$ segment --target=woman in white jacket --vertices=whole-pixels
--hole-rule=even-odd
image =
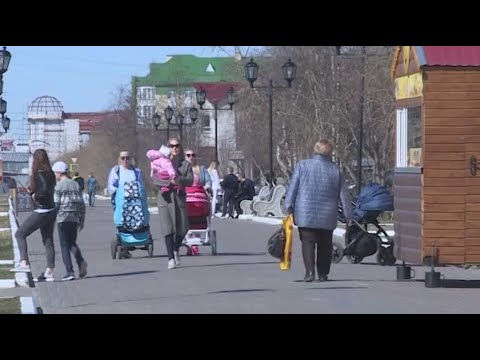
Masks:
[[[212,204],[211,209],[212,207],[212,214],[211,212],[212,217],[213,217],[216,211],[217,197],[218,192],[221,188],[219,175],[217,170],[219,166],[219,162],[217,160],[213,160],[215,161],[212,161],[208,169],[208,171],[210,175],[212,183]]]

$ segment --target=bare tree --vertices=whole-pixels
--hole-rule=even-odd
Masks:
[[[336,144],[335,157],[345,170],[349,178],[354,182],[356,175],[358,121],[360,114],[361,76],[365,76],[364,101],[364,116],[363,155],[372,165],[371,169],[365,168],[364,179],[384,182],[385,171],[391,166],[394,116],[393,99],[393,87],[388,76],[388,70],[394,48],[374,47],[367,47],[367,55],[363,64],[361,56],[338,56],[335,47],[317,47],[299,46],[297,47],[274,47],[266,48],[261,63],[257,61],[261,67],[258,83],[266,83],[267,79],[272,78],[276,84],[284,84],[280,67],[290,58],[297,64],[297,77],[291,90],[275,91],[273,108],[274,116],[274,154],[275,158],[274,171],[287,177],[291,174],[294,164],[300,159],[310,156],[315,142],[320,138],[329,138]],[[268,150],[267,107],[267,96],[259,91],[246,88],[239,93],[240,122],[237,127],[239,143],[262,172],[266,171]]]

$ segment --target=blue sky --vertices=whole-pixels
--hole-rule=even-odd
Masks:
[[[132,75],[145,76],[148,72],[149,64],[153,62],[165,62],[167,55],[184,54],[192,54],[198,56],[226,56],[225,52],[220,51],[212,46],[63,46],[8,46],[7,48],[12,54],[12,59],[8,71],[4,75],[4,86],[3,97],[7,102],[7,113],[11,120],[11,130],[8,137],[14,138],[26,136],[25,130],[26,126],[22,119],[26,118],[26,110],[29,103],[38,96],[48,95],[53,96],[61,101],[66,112],[77,112],[100,111],[107,109],[111,105],[114,91],[121,85],[128,85]],[[232,51],[233,47],[227,47],[228,51]]]

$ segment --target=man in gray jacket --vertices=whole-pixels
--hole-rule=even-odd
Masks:
[[[314,145],[314,154],[312,158],[299,161],[295,168],[289,183],[284,205],[286,212],[293,214],[294,222],[298,227],[302,244],[302,253],[306,272],[304,281],[309,282],[315,280],[315,244],[316,246],[316,265],[319,281],[326,281],[330,271],[333,231],[337,225],[337,219],[339,200],[341,200],[343,212],[347,220],[351,220],[352,212],[351,199],[339,167],[332,160],[333,145],[327,140],[321,140]]]
[[[58,210],[57,215],[58,230],[62,253],[62,258],[66,269],[66,273],[61,280],[66,281],[75,279],[73,267],[70,254],[72,252],[78,265],[79,271],[79,276],[82,278],[87,275],[87,264],[83,257],[79,248],[76,243],[77,236],[77,232],[83,229],[85,218],[85,204],[83,199],[82,192],[77,182],[68,177],[68,167],[66,163],[59,161],[53,165],[52,169],[55,174],[58,181],[55,188],[54,197],[55,204]]]

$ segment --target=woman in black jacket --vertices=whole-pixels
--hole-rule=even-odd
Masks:
[[[53,234],[56,217],[56,211],[54,201],[54,190],[56,182],[55,175],[52,170],[48,156],[45,150],[39,149],[34,152],[33,159],[32,170],[29,189],[34,205],[34,211],[22,224],[18,229],[15,235],[17,241],[20,254],[20,263],[11,271],[20,272],[30,272],[30,268],[27,250],[27,237],[37,230],[40,229],[44,246],[46,250],[47,266],[45,272],[33,280],[36,281],[54,281],[53,272],[55,261],[55,254],[53,238]]]

